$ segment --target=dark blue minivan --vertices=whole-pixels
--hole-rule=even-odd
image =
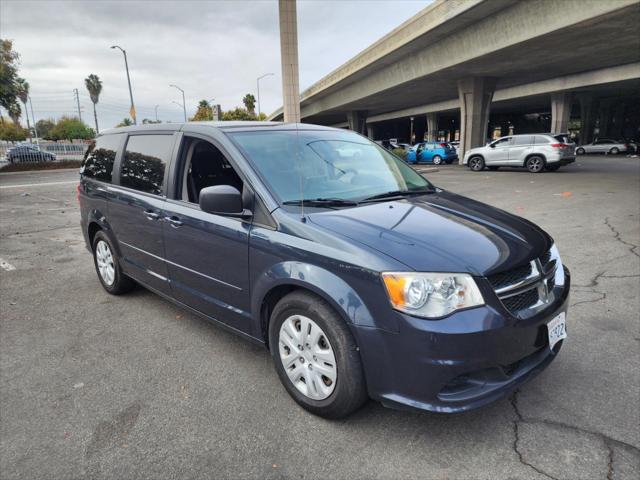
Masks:
[[[350,131],[310,125],[261,122],[204,123],[144,125],[111,130],[98,137],[83,162],[79,187],[81,227],[102,285],[110,294],[123,294],[138,284],[269,349],[283,385],[296,402],[313,413],[330,418],[344,417],[372,398],[388,406],[456,413],[481,406],[502,397],[541,371],[556,357],[566,336],[565,320],[571,279],[550,236],[531,222],[432,185],[404,162],[366,138]]]

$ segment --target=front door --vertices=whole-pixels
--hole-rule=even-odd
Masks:
[[[116,182],[109,187],[108,222],[118,242],[122,258],[122,269],[129,275],[147,286],[164,293],[170,293],[166,263],[162,228],[165,200],[164,194],[167,165],[171,157],[174,141],[173,134],[129,135]]]
[[[184,135],[182,140],[181,155],[176,176],[178,180],[175,198],[167,201],[165,208],[164,233],[166,257],[173,296],[183,303],[244,333],[253,333],[251,321],[248,270],[249,236],[251,224],[240,219],[210,214],[202,211],[198,204],[199,193],[202,188],[215,185],[230,185],[242,192],[243,182],[220,149],[208,140]]]
[[[509,150],[512,141],[512,137],[504,137],[493,142],[485,154],[485,162],[487,166],[502,165],[507,165],[509,158]]]

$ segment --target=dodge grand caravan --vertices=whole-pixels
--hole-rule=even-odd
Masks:
[[[566,336],[565,321],[571,279],[550,236],[529,221],[434,186],[385,149],[353,132],[319,126],[258,122],[151,125],[113,130],[100,135],[84,160],[78,187],[82,229],[102,286],[111,294],[124,294],[137,283],[199,315],[269,349],[282,384],[297,403],[316,414],[335,419],[351,413],[369,397],[387,406],[455,413],[479,407],[504,396],[543,370],[557,355]]]

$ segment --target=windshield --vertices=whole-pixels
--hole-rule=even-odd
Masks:
[[[356,201],[391,192],[407,192],[433,189],[429,183],[401,160],[373,142],[352,132],[327,130],[321,131],[301,130],[297,131],[258,131],[230,133],[230,136],[256,168],[271,189],[282,203],[305,199],[326,199]]]

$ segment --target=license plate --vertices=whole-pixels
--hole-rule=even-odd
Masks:
[[[552,350],[557,342],[567,337],[566,328],[565,318],[566,318],[565,312],[562,312],[551,320],[547,325],[548,333],[549,344],[549,348]]]

